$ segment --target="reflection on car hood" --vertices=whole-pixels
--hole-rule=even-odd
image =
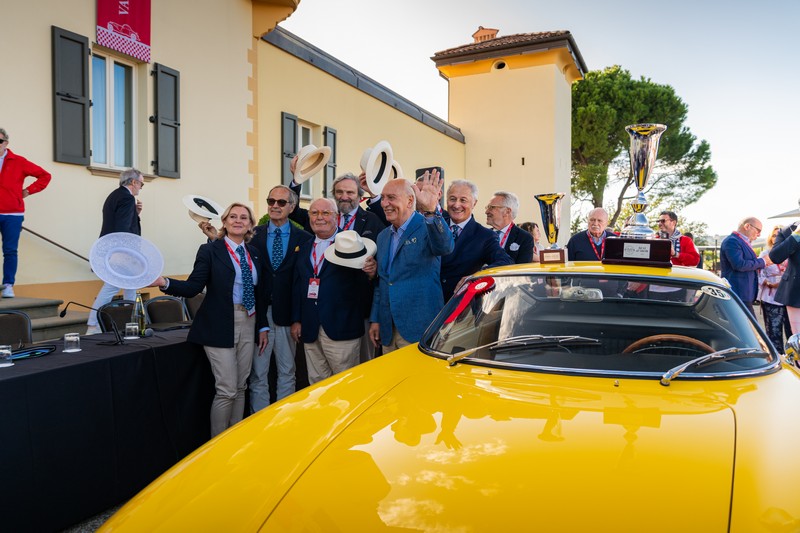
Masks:
[[[677,380],[668,388],[653,380],[615,380],[500,370],[466,364],[452,366],[409,347],[342,373],[258,413],[208,443],[141,492],[104,526],[104,531],[371,531],[428,530],[467,531],[676,531],[789,531],[800,522],[800,507],[794,489],[800,476],[800,462],[795,451],[800,434],[794,407],[800,403],[797,373],[790,370],[759,378],[697,382]]]
[[[699,531],[723,531],[727,529],[734,455],[734,416],[730,409],[714,397],[671,395],[672,403],[642,392],[658,388],[656,382],[627,383],[623,390],[608,388],[608,381],[582,380],[598,387],[567,388],[508,377],[489,378],[479,370],[451,374],[444,379],[430,374],[406,379],[350,425],[303,474],[267,522],[267,529],[336,530],[335,524],[347,524],[352,531],[378,531],[390,527],[406,530],[516,530],[524,516],[531,530],[581,530],[594,531],[599,523],[614,524],[616,530],[638,530],[655,517],[685,514]],[[702,444],[691,436],[703,435]]]

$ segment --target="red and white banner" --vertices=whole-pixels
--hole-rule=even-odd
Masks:
[[[151,0],[97,0],[97,42],[101,45],[146,62],[150,63],[151,19]]]

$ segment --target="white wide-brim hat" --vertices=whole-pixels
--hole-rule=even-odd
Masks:
[[[153,243],[135,234],[124,232],[117,232],[104,235],[95,242],[90,251],[90,264],[93,271],[102,281],[121,289],[140,289],[148,286],[154,282],[163,271],[164,263],[163,256]]]
[[[346,230],[336,234],[333,244],[326,248],[324,255],[326,260],[342,266],[359,269],[363,268],[367,258],[376,254],[377,245],[370,238],[362,239],[354,230]]]
[[[186,195],[182,200],[184,205],[188,208],[190,217],[197,222],[207,222],[213,219],[220,219],[224,211],[222,207],[211,199],[197,195]]]
[[[800,216],[800,208],[797,208],[780,214],[769,217],[767,218],[771,219],[780,218],[795,217]],[[800,200],[799,199],[798,204],[800,204]]]
[[[394,162],[392,149],[390,145],[387,141],[380,141],[372,149],[368,148],[363,152],[360,164],[362,170],[366,175],[366,182],[368,187],[372,194],[377,195],[381,194],[383,188],[389,180],[392,168]]]
[[[294,180],[296,184],[301,184],[320,171],[327,163],[331,156],[331,148],[326,146],[320,147],[311,144],[302,147],[299,151],[294,173]]]
[[[403,178],[404,176],[402,168],[399,164],[398,162],[393,160],[391,168],[391,172],[390,179],[392,179]]]

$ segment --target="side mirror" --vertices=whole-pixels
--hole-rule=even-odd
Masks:
[[[800,357],[800,334],[793,334],[787,341],[784,348],[784,352],[786,356],[788,362],[792,364],[798,365]]]

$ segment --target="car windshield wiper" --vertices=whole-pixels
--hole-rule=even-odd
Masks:
[[[447,358],[447,362],[452,366],[463,359],[482,349],[489,349],[493,351],[509,348],[513,350],[531,346],[572,344],[577,343],[582,343],[599,344],[600,341],[597,339],[573,335],[561,336],[529,335],[523,335],[519,336],[500,339],[484,345],[460,351],[451,355]]]
[[[665,386],[669,386],[671,381],[690,367],[700,367],[724,361],[730,361],[742,358],[771,356],[771,354],[758,348],[741,348],[735,347],[703,355],[673,368],[664,373],[661,378],[660,383]]]

